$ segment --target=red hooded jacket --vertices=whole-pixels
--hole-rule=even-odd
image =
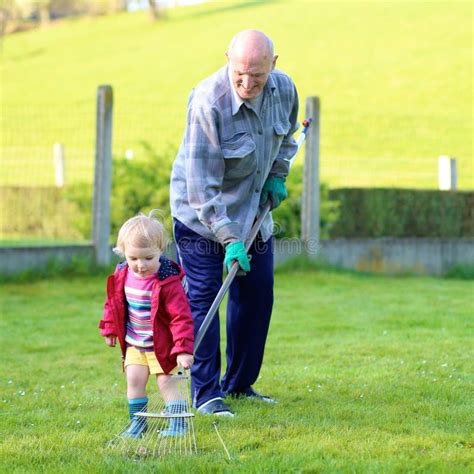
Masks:
[[[194,333],[192,317],[188,301],[181,282],[184,276],[184,270],[175,262],[163,256],[160,259],[161,265],[172,265],[175,274],[160,280],[158,271],[152,290],[151,303],[151,320],[153,331],[154,352],[163,370],[167,374],[177,365],[176,358],[179,353],[193,354]],[[122,359],[125,359],[126,345],[125,340],[127,316],[127,302],[125,297],[124,286],[128,268],[127,262],[117,265],[115,272],[107,278],[107,298],[105,302],[103,319],[99,323],[101,336],[116,335],[119,341],[122,353]]]

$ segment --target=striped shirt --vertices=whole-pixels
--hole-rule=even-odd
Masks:
[[[172,216],[205,238],[226,244],[245,239],[258,213],[261,190],[268,175],[286,177],[289,169],[289,160],[297,150],[296,141],[291,137],[297,128],[298,98],[295,86],[290,78],[279,70],[272,71],[264,88],[260,110],[255,110],[250,103],[233,94],[234,89],[228,75],[228,67],[225,66],[200,84],[192,91],[188,102],[187,123],[183,140],[174,163],[171,178],[170,200]],[[272,221],[270,213],[261,228],[263,240],[267,240],[272,234]]]
[[[153,334],[151,322],[151,301],[152,289],[156,278],[155,274],[145,277],[138,277],[129,268],[127,274],[124,288],[126,300],[128,304],[128,314],[125,340],[128,345],[132,345],[138,349],[148,351],[153,349]]]

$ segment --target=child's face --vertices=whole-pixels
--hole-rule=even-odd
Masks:
[[[126,244],[124,253],[127,262],[131,270],[139,277],[145,277],[156,273],[160,265],[159,260],[161,253],[158,249],[137,247],[130,244]]]

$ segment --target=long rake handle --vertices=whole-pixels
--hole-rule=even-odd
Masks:
[[[239,263],[235,260],[222,285],[202,323],[198,332],[196,340],[194,344],[194,354],[196,354],[207,331],[223,299],[234,279],[239,269]],[[267,200],[259,216],[253,225],[249,233],[245,242],[245,248],[247,252],[253,243],[259,231],[264,220],[272,208],[270,200]],[[297,141],[297,149],[290,161],[290,169],[294,161],[302,144],[305,140],[308,129],[312,121],[312,117],[302,122],[304,127],[299,135]]]

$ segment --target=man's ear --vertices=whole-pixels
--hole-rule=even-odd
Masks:
[[[278,57],[278,55],[275,55],[272,62],[272,70],[276,69],[275,68]]]

